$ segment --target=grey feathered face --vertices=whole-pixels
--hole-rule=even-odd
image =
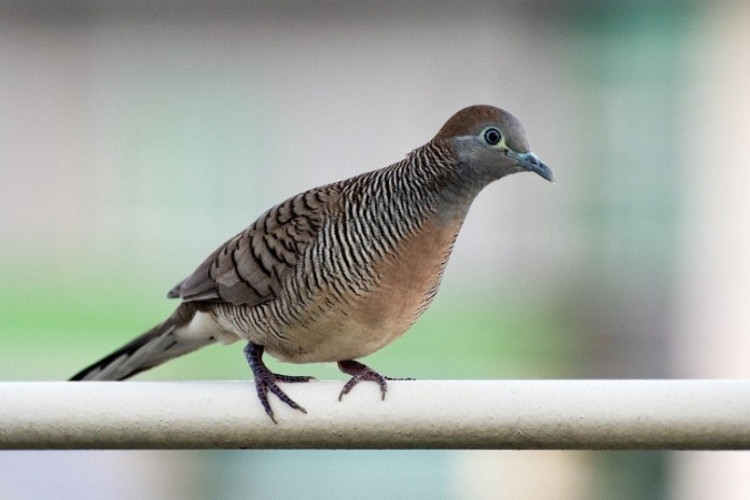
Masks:
[[[513,115],[497,108],[486,106],[473,106],[457,112],[443,127],[435,138],[437,140],[448,140],[451,144],[464,174],[485,183],[513,173],[524,171],[534,172],[549,181],[554,181],[551,169],[540,160],[531,150],[522,125]]]

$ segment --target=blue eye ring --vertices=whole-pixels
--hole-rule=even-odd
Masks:
[[[497,128],[493,127],[489,127],[483,131],[482,135],[483,139],[488,145],[495,146],[502,141],[502,134]]]

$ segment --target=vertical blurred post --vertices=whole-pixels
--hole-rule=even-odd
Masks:
[[[736,0],[707,6],[698,28],[694,59],[697,75],[691,101],[685,110],[688,125],[686,143],[686,206],[681,278],[676,330],[680,336],[676,359],[676,375],[683,377],[727,378],[750,378],[750,290],[750,204],[747,197],[750,184],[750,154],[747,147],[750,134],[750,68],[746,51],[750,45],[750,3]],[[708,498],[725,500],[750,498],[750,452],[728,453],[681,453],[676,455],[674,470],[675,490],[673,497],[683,500],[696,500]]]
[[[592,2],[573,9],[571,27],[577,50],[570,55],[578,76],[581,107],[590,119],[576,123],[577,136],[586,138],[580,154],[586,171],[574,181],[588,184],[582,195],[582,214],[591,244],[586,246],[577,278],[579,290],[569,296],[579,320],[592,335],[586,343],[589,354],[580,376],[638,378],[668,376],[675,283],[680,197],[680,152],[682,145],[679,129],[686,70],[686,21],[694,14],[691,6],[675,3]],[[611,497],[616,489],[624,498],[663,498],[666,494],[666,454],[662,452],[632,452],[598,453],[591,458],[602,480],[596,495]]]

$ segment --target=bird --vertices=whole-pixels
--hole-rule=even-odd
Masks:
[[[171,289],[167,296],[182,301],[168,318],[99,361],[78,372],[70,380],[122,380],[210,344],[245,341],[244,354],[254,377],[255,392],[267,416],[277,422],[269,400],[269,392],[293,409],[308,412],[285,393],[277,383],[308,382],[312,377],[283,375],[272,372],[263,361],[264,352],[286,363],[336,363],[341,371],[350,376],[339,393],[339,401],[363,380],[378,383],[382,400],[386,396],[388,378],[358,360],[395,341],[410,328],[434,299],[457,237],[472,202],[485,186],[508,175],[528,171],[554,182],[552,170],[531,151],[523,126],[511,113],[489,105],[473,105],[454,113],[430,141],[389,166],[302,192],[267,210],[250,226],[224,243],[204,260],[195,271]]]

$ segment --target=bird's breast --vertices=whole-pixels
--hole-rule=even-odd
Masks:
[[[297,363],[335,361],[359,358],[373,353],[402,335],[428,306],[437,291],[443,272],[462,222],[459,218],[450,222],[434,221],[423,222],[419,228],[396,245],[393,250],[377,261],[369,264],[373,266],[374,284],[364,293],[331,300],[332,295],[324,293],[318,294],[307,309],[307,320],[286,325],[282,334],[289,341],[277,347],[267,343],[267,352],[283,360]]]

